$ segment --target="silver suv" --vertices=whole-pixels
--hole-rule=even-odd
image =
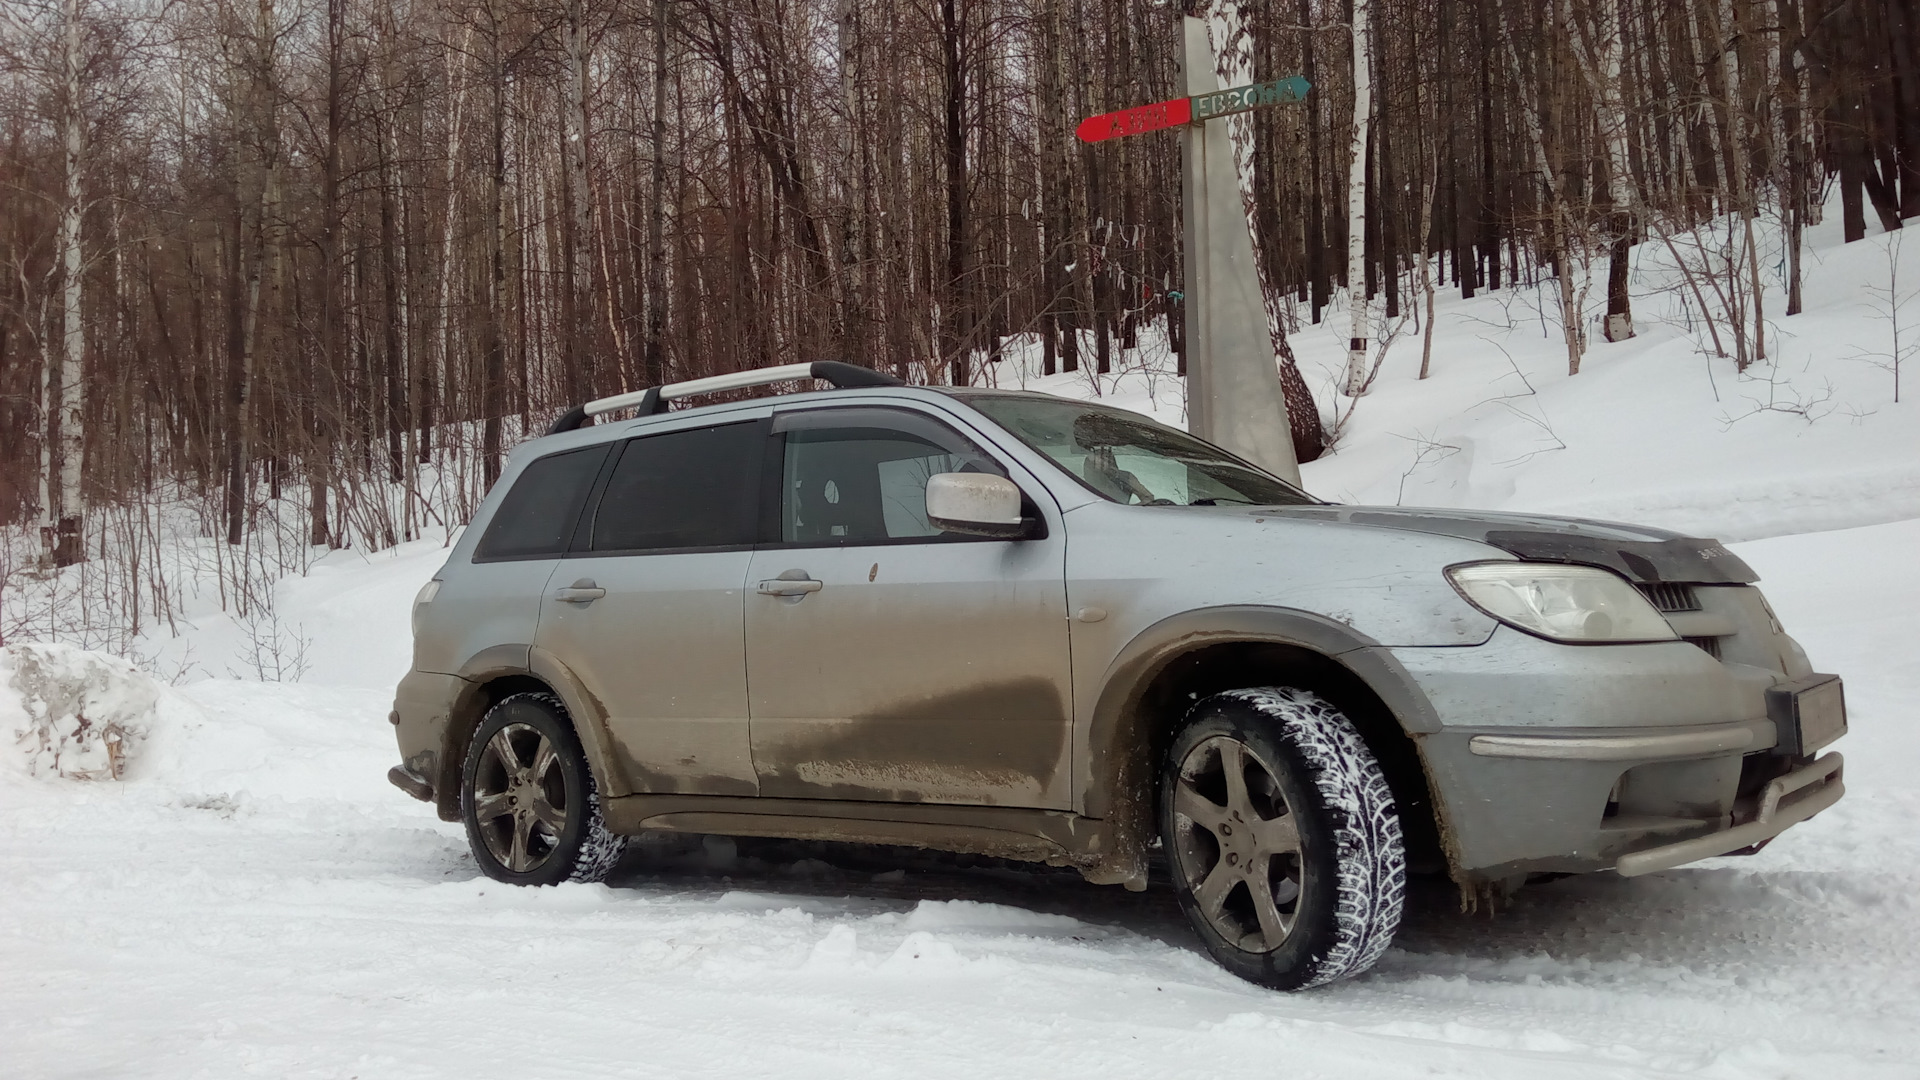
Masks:
[[[1396,932],[1408,872],[1449,874],[1468,900],[1547,874],[1609,870],[1632,876],[1757,847],[1841,798],[1841,755],[1816,753],[1846,731],[1840,679],[1814,673],[1737,558],[1716,543],[1638,527],[1552,517],[1330,505],[1199,439],[1125,411],[1033,393],[911,386],[851,365],[815,363],[699,380],[588,403],[518,450],[414,610],[415,664],[397,691],[398,786],[465,824],[475,861],[492,878],[525,885],[598,880],[615,867],[629,834],[659,830],[908,845],[1075,867],[1091,882],[1144,888],[1156,856],[1210,954],[1234,973],[1274,988],[1300,989],[1366,970]],[[836,389],[666,411],[669,400],[812,377]],[[625,409],[638,418],[580,429],[584,417]]]

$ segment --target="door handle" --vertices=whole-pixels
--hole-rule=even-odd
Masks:
[[[798,598],[821,590],[824,586],[821,581],[812,578],[803,570],[796,569],[783,572],[774,579],[759,581],[757,588],[758,593],[766,595]]]
[[[606,589],[598,587],[592,579],[584,578],[574,582],[571,586],[558,589],[554,595],[557,600],[568,603],[587,604],[606,596]]]

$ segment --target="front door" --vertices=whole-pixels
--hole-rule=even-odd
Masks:
[[[544,597],[536,645],[570,668],[602,706],[617,754],[635,791],[720,795],[756,795],[757,785],[749,748],[742,587],[748,572],[758,508],[760,466],[769,437],[763,419],[638,437],[618,446],[598,501],[583,519],[570,556],[559,561]]]
[[[923,489],[931,474],[968,470],[1009,471],[954,428],[926,413],[877,406],[797,409],[776,413],[769,469],[778,469],[778,534],[770,528],[747,573],[746,626],[753,760],[763,796],[1066,808],[1069,801],[1071,726],[1070,659],[1064,583],[1064,540],[1056,515],[1045,538],[1010,541],[944,534],[927,523]],[[1030,477],[1015,476],[1030,497],[1047,498]]]

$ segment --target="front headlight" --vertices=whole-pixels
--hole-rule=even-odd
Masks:
[[[1612,572],[1594,567],[1520,562],[1490,562],[1453,566],[1446,571],[1451,583],[1469,603],[1499,621],[1541,637],[1569,643],[1670,641],[1678,638],[1669,624],[1633,585]]]

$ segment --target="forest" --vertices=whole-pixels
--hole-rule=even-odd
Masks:
[[[1920,214],[1920,0],[1221,0],[1195,8],[1140,0],[13,0],[0,5],[0,524],[42,568],[83,562],[153,526],[130,506],[194,506],[204,532],[244,548],[268,520],[298,522],[297,544],[386,546],[465,519],[515,441],[573,403],[666,381],[799,360],[844,359],[926,383],[990,383],[1012,347],[1037,351],[1047,371],[1110,370],[1151,341],[1180,350],[1180,142],[1176,131],[1086,145],[1072,135],[1083,117],[1181,95],[1180,15],[1209,18],[1225,86],[1303,75],[1306,100],[1234,118],[1259,269],[1302,461],[1326,450],[1321,413],[1292,363],[1286,335],[1339,313],[1356,323],[1348,393],[1365,392],[1366,343],[1446,289],[1463,295],[1552,281],[1572,372],[1592,337],[1634,332],[1626,271],[1635,245],[1658,245],[1679,262],[1718,352],[1743,365],[1766,358],[1766,325],[1799,307],[1801,230],[1836,200],[1850,241]],[[1782,283],[1786,311],[1762,307]]]

